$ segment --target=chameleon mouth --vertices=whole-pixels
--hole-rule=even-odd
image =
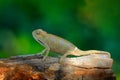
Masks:
[[[37,40],[40,44],[44,44],[41,40],[37,39]]]

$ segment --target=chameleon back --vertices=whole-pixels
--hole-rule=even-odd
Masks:
[[[47,42],[48,47],[49,45],[50,51],[51,51],[63,54],[69,51],[74,50],[76,46],[70,42],[62,38],[51,34],[48,34],[44,36],[44,40],[46,44]]]

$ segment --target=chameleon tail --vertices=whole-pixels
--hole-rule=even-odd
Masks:
[[[78,56],[84,55],[82,56],[86,55],[93,54],[107,54],[110,58],[110,53],[105,51],[93,50],[89,50],[85,51],[81,50],[76,47],[71,53],[71,55]]]
[[[70,51],[69,51],[63,55],[60,59],[60,63],[61,62],[69,55],[80,56],[84,55],[83,56],[85,55],[94,54],[107,54],[108,56],[109,57],[110,57],[110,53],[105,51],[92,50],[85,51],[81,50],[76,47],[74,50]]]

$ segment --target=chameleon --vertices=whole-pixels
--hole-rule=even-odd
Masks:
[[[46,48],[41,52],[41,54],[45,54],[46,55],[42,58],[45,59],[48,55],[50,50],[51,51],[57,53],[62,54],[61,59],[60,57],[60,62],[62,62],[66,57],[70,55],[76,56],[80,56],[83,55],[81,56],[92,54],[102,54],[100,53],[107,54],[110,58],[110,53],[105,51],[94,50],[90,50],[84,51],[79,49],[73,44],[67,40],[55,35],[48,33],[45,31],[41,29],[37,29],[33,31],[32,34],[35,40],[43,46]]]

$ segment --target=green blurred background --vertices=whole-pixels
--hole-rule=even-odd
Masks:
[[[31,34],[33,30],[40,28],[50,33],[55,34],[64,38],[70,41],[76,45],[79,48],[83,50],[95,49],[98,50],[104,50],[110,52],[112,57],[114,61],[113,69],[117,76],[117,80],[120,80],[120,28],[120,0],[0,0],[0,58],[3,58],[11,56],[16,55],[30,54],[37,53],[43,50],[45,48],[40,45],[33,39],[32,34]]]

